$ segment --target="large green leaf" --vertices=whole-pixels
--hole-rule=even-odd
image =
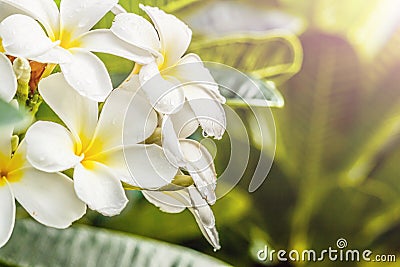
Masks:
[[[296,36],[290,33],[283,31],[277,30],[261,34],[248,34],[228,36],[220,38],[203,40],[193,43],[189,50],[200,55],[203,60],[206,61],[222,63],[246,73],[256,78],[272,80],[278,83],[285,81],[299,71],[301,67],[303,56],[301,44]]]
[[[79,226],[64,230],[58,230],[45,227],[31,220],[30,219],[17,221],[12,238],[0,251],[0,262],[13,266],[36,266],[67,267],[84,266],[88,267],[131,266],[226,266],[228,265],[210,257],[189,249],[131,235],[127,235],[98,228],[94,228]]]
[[[283,107],[284,103],[284,99],[272,81],[266,81],[254,78],[235,69],[221,64],[209,63],[206,62],[206,66],[210,71],[215,80],[219,84],[221,93],[227,100],[227,104],[230,106],[239,106],[244,107],[248,105],[260,107]]]
[[[11,104],[7,103],[1,99],[0,100],[0,126],[4,125],[13,124],[14,124],[22,120],[23,118],[22,114],[14,107]]]

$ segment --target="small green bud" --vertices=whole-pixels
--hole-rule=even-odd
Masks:
[[[18,135],[13,135],[11,139],[11,144],[12,152],[15,152],[19,144],[19,139]]]
[[[19,83],[23,84],[28,85],[31,75],[31,68],[28,60],[24,58],[16,58],[13,63],[13,69],[16,75],[18,82]]]
[[[16,75],[18,83],[17,94],[17,99],[20,106],[20,107],[24,107],[25,106],[29,96],[29,84],[31,68],[29,64],[28,60],[27,60],[23,58],[16,58],[13,63],[13,69]]]

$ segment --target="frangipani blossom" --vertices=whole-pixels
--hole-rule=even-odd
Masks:
[[[188,208],[194,216],[199,227],[204,236],[207,240],[214,248],[214,250],[220,249],[219,238],[215,225],[215,217],[210,207],[207,203],[201,196],[196,188],[192,186],[178,191],[166,191],[162,192],[148,191],[143,191],[143,194],[149,202],[160,208],[161,211],[169,213],[179,213]]]
[[[14,128],[13,125],[0,126],[0,247],[4,246],[11,236],[14,227],[16,210],[15,199],[25,208],[32,217],[44,225],[57,228],[66,228],[74,221],[82,217],[86,211],[86,205],[78,199],[75,193],[72,180],[62,173],[48,173],[40,171],[32,167],[26,159],[26,143],[23,141],[13,154],[11,143]],[[12,99],[16,91],[16,79],[9,60],[2,54],[0,54],[0,98],[8,102]]]
[[[2,45],[7,53],[14,56],[27,58],[38,62],[59,64],[67,82],[82,95],[99,102],[104,101],[113,88],[109,75],[103,63],[92,52],[103,52],[127,58],[140,64],[149,63],[152,59],[151,55],[146,51],[128,44],[117,38],[108,29],[90,30],[101,18],[117,4],[118,0],[62,0],[60,6],[60,11],[53,0],[0,0],[0,18],[13,14],[4,19],[0,25],[0,38],[2,38]]]
[[[188,102],[186,102],[180,112],[169,115],[162,116],[161,128],[162,146],[163,152],[171,164],[177,168],[182,168],[189,172],[192,177],[197,188],[202,196],[210,204],[214,204],[216,199],[215,195],[216,177],[215,168],[213,162],[213,158],[205,147],[196,141],[188,139],[186,139],[196,131],[199,126],[199,121],[189,106]],[[129,80],[122,84],[119,90],[128,90],[138,95],[142,95],[141,87],[138,75],[133,75]],[[196,105],[201,105],[203,101],[196,100]],[[129,125],[129,120],[127,120],[125,125]]]
[[[199,143],[193,140],[184,139],[193,133],[199,126],[198,122],[193,120],[191,114],[177,113],[170,116],[164,116],[162,124],[162,136],[163,152],[171,163],[177,168],[181,167],[187,170],[193,178],[195,185],[176,191],[165,191],[161,188],[156,191],[142,191],[147,200],[165,212],[172,213],[177,213],[181,212],[187,208],[192,212],[203,234],[216,251],[220,247],[218,233],[215,226],[215,218],[209,204],[214,204],[216,199],[215,194],[216,176],[212,158],[208,151]],[[133,92],[137,95],[141,95],[140,84],[138,75],[133,75],[129,80],[122,84],[118,90],[125,90]],[[126,120],[125,128],[133,122]],[[141,164],[137,162],[137,167]]]
[[[192,34],[188,26],[174,16],[166,13],[158,8],[140,5],[143,10],[149,15],[155,26],[140,16],[129,13],[121,13],[116,16],[111,31],[122,40],[138,48],[146,50],[153,55],[154,59],[151,63],[140,66],[139,77],[143,90],[156,110],[164,114],[177,113],[183,106],[186,99],[190,102],[197,99],[210,99],[206,108],[212,119],[221,122],[216,124],[210,122],[208,118],[202,118],[199,122],[207,135],[214,136],[219,139],[224,132],[225,116],[221,104],[225,102],[225,98],[220,94],[218,87],[210,73],[204,66],[200,58],[194,54],[184,55],[190,43]],[[191,106],[193,111],[199,118],[203,111],[197,106]]]
[[[151,110],[150,104],[143,98],[137,97],[132,99],[133,93],[126,90],[114,90],[105,103],[98,119],[98,103],[81,96],[66,82],[62,74],[58,73],[50,76],[42,80],[39,85],[39,91],[45,101],[49,105],[65,124],[67,128],[52,122],[40,121],[31,126],[26,135],[28,154],[28,159],[32,165],[41,170],[51,172],[74,169],[73,175],[75,190],[79,198],[86,203],[90,208],[108,216],[119,214],[126,204],[127,200],[120,180],[133,185],[151,189],[168,184],[176,174],[177,169],[171,165],[162,153],[161,148],[150,145],[135,144],[144,140],[152,134],[157,124],[157,117],[154,111],[147,118],[142,115],[143,111]],[[140,160],[140,164],[135,170],[129,171],[125,161],[125,157]],[[128,133],[124,136],[133,143],[127,145],[123,145],[123,133],[124,129]],[[125,116],[134,123],[124,128]],[[129,109],[131,103],[135,109]],[[137,101],[132,104],[130,100]]]

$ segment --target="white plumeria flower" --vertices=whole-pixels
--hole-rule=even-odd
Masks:
[[[162,192],[146,191],[142,191],[146,199],[151,203],[160,208],[161,211],[169,213],[179,213],[188,208],[194,216],[201,231],[207,240],[214,248],[214,250],[220,249],[219,238],[216,228],[214,215],[210,207],[204,199],[200,195],[198,191],[195,187],[191,186],[190,187],[177,191],[166,191]]]
[[[82,95],[99,102],[103,102],[112,90],[111,80],[105,66],[92,52],[103,52],[127,58],[140,64],[146,64],[152,60],[151,55],[146,51],[128,44],[122,41],[106,29],[90,30],[101,18],[117,4],[118,0],[62,0],[60,6],[60,11],[53,0],[0,0],[0,18],[14,14],[4,19],[0,25],[0,35],[4,49],[8,54],[18,57],[22,57],[44,63],[50,63],[59,64],[67,82]]]
[[[140,5],[143,10],[147,13],[155,25],[155,30],[150,22],[135,14],[123,13],[116,15],[111,31],[122,40],[138,48],[143,49],[152,54],[154,58],[153,62],[141,66],[139,76],[142,87],[150,101],[157,111],[166,114],[176,113],[181,109],[186,99],[190,102],[195,99],[209,99],[206,109],[210,116],[202,118],[199,122],[207,135],[214,136],[219,139],[224,132],[225,116],[221,104],[225,102],[225,98],[220,94],[218,87],[210,73],[204,66],[200,58],[195,54],[184,55],[190,43],[192,34],[187,25],[172,15],[166,13],[158,8]],[[204,115],[204,107],[200,108],[196,105],[190,107],[199,118]],[[213,119],[210,123],[209,117]]]
[[[165,155],[171,164],[177,168],[182,168],[189,172],[192,177],[197,188],[204,199],[210,204],[214,204],[216,200],[215,192],[216,182],[216,174],[213,162],[213,158],[205,147],[196,141],[188,139],[186,139],[194,133],[199,126],[198,118],[195,115],[186,101],[180,112],[169,115],[164,115],[161,122],[162,136],[162,147]],[[137,95],[141,95],[141,87],[138,75],[133,75],[130,80],[122,84],[120,88],[132,91]],[[202,104],[197,101],[195,105]]]
[[[151,106],[145,98],[136,97],[132,99],[132,92],[124,90],[114,90],[104,104],[100,117],[98,119],[98,105],[95,101],[82,97],[66,82],[62,74],[58,73],[43,79],[39,84],[39,91],[44,100],[60,118],[64,122],[68,129],[56,123],[44,121],[40,121],[31,126],[26,135],[28,154],[27,158],[33,166],[43,171],[50,172],[61,171],[74,168],[73,175],[75,190],[79,198],[91,208],[107,216],[112,216],[120,213],[127,203],[127,199],[120,181],[121,180],[132,185],[150,189],[161,187],[169,183],[176,174],[177,169],[171,165],[163,154],[161,148],[151,145],[135,144],[144,140],[152,134],[157,124],[157,117],[154,111],[146,117],[143,113],[151,110]],[[136,168],[129,170],[126,164],[125,157],[135,161],[133,164]],[[128,146],[123,144],[123,131],[127,131],[124,137],[131,142]],[[125,113],[127,119],[133,120],[128,126],[124,127]]]
[[[37,170],[26,161],[26,145],[24,141],[19,145],[14,154],[12,154],[11,141],[14,128],[13,125],[0,126],[0,247],[4,246],[10,238],[14,227],[16,210],[15,199],[22,205],[34,219],[47,226],[58,228],[67,228],[74,221],[82,217],[86,211],[86,206],[83,202],[79,200],[75,193],[72,180],[62,173],[48,173]],[[0,98],[8,102],[12,99],[15,94],[17,86],[17,82],[10,61],[2,54],[0,54]]]

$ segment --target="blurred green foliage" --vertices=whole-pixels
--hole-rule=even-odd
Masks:
[[[273,110],[277,131],[277,150],[274,164],[268,178],[254,194],[244,193],[237,201],[251,202],[251,209],[239,220],[228,222],[218,220],[224,214],[215,209],[223,250],[213,255],[237,266],[255,266],[263,264],[256,259],[256,253],[265,243],[275,249],[312,249],[321,250],[330,246],[335,247],[336,240],[342,237],[347,239],[349,248],[370,249],[376,254],[396,254],[399,258],[400,220],[398,165],[400,94],[399,88],[400,54],[398,50],[400,43],[400,10],[396,1],[334,1],[328,0],[304,1],[282,0],[270,1],[251,0],[247,1],[208,1],[179,9],[174,12],[190,24],[195,16],[208,16],[209,25],[205,24],[204,29],[215,24],[214,19],[223,21],[223,14],[213,18],[213,10],[222,2],[264,12],[266,16],[279,12],[298,18],[300,25],[296,28],[304,51],[304,60],[300,73],[288,79],[300,69],[302,58],[292,51],[300,51],[296,41],[286,42],[272,35],[284,36],[288,29],[249,30],[209,35],[196,35],[190,50],[199,54],[203,59],[227,64],[266,81],[271,80],[276,82],[285,99],[285,108]],[[271,151],[260,151],[260,147],[271,140],[260,140],[260,136],[251,126],[250,114],[243,107],[238,110],[243,119],[247,120],[253,143],[250,160],[244,177],[236,190],[245,192],[254,171],[259,155]],[[171,242],[177,242],[210,253],[199,235],[197,239],[169,235],[161,238]],[[227,155],[223,139],[217,153],[217,169],[225,164]],[[324,262],[324,266],[374,266],[373,264]],[[146,234],[146,229],[141,228],[141,234]],[[242,18],[243,25],[249,18]],[[240,21],[241,17],[235,17],[234,21]],[[266,111],[255,109],[261,114]],[[183,215],[176,215],[178,221]],[[273,73],[277,68],[279,75]]]

